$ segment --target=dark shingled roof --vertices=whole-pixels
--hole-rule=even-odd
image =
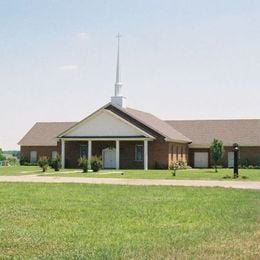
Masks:
[[[173,127],[168,124],[164,121],[149,113],[137,110],[130,108],[125,108],[127,109],[119,108],[123,111],[143,124],[157,132],[163,136],[167,139],[174,141],[186,142],[187,143],[192,141]]]
[[[22,146],[55,146],[57,145],[57,141],[56,137],[62,132],[69,128],[76,123],[74,122],[37,122],[27,133],[20,141],[18,144]]]
[[[192,146],[209,146],[215,137],[222,140],[225,146],[231,146],[235,143],[237,143],[241,146],[260,146],[260,119],[242,119],[238,120],[168,120],[164,122],[166,122],[192,140]]]

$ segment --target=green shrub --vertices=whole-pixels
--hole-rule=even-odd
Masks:
[[[25,165],[26,160],[24,156],[24,155],[21,154],[20,159],[19,161],[20,165]]]
[[[80,157],[78,161],[79,166],[83,169],[83,172],[87,172],[88,170],[88,160],[86,158]]]
[[[94,172],[98,172],[102,167],[102,162],[100,158],[101,157],[96,156],[92,156],[90,162],[90,166],[92,171]],[[87,172],[88,170],[88,159],[84,158],[81,157],[78,161],[79,162],[79,166],[83,169],[83,172]]]
[[[49,165],[49,160],[47,156],[43,156],[41,157],[40,157],[38,161],[38,165],[41,167],[43,172],[47,172],[46,171]]]
[[[57,155],[54,161],[52,161],[52,166],[55,171],[59,171],[61,167],[61,160],[60,155],[57,154]]]
[[[91,158],[91,168],[93,171],[94,172],[98,172],[102,167],[102,162],[100,158],[101,157],[94,156],[92,157]]]

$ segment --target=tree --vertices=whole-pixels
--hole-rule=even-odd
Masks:
[[[6,160],[6,159],[3,153],[3,151],[0,147],[0,161]]]
[[[211,144],[210,148],[211,152],[211,156],[214,163],[215,172],[218,172],[217,167],[217,162],[223,157],[224,153],[224,146],[222,141],[215,138],[214,138],[213,142]]]

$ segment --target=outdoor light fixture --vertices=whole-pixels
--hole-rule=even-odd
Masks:
[[[236,143],[233,144],[234,158],[234,166],[233,168],[234,178],[238,178],[239,174],[238,167],[238,161],[239,145]]]

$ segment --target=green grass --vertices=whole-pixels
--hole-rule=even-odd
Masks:
[[[42,174],[42,169],[38,166],[11,166],[7,167],[0,167],[0,176],[12,176],[27,175]],[[59,172],[62,173],[69,173],[74,174],[73,172],[77,171],[81,171],[80,170],[63,169]],[[54,169],[48,168],[48,169],[47,173],[52,174],[52,173],[54,174],[55,173]]]
[[[37,166],[11,166],[5,167],[7,166],[1,166],[0,169],[0,176],[4,176],[13,175],[11,176],[24,175],[40,173],[41,171],[41,169]]]
[[[0,167],[0,176],[7,175],[11,176],[14,175],[28,175],[33,174],[57,176],[74,177],[86,177],[109,178],[119,178],[142,179],[177,179],[183,180],[187,179],[192,180],[228,180],[232,181],[233,173],[233,169],[219,169],[219,173],[215,173],[213,169],[198,169],[178,170],[176,177],[172,176],[172,171],[168,170],[150,170],[146,171],[142,170],[124,170],[120,171],[110,170],[103,170],[97,173],[84,173],[79,169],[64,169],[59,172],[55,172],[54,170],[49,168],[47,172],[43,174],[41,170],[38,166],[12,166],[10,167]],[[260,181],[260,169],[239,169],[240,178],[236,180],[250,181]],[[247,177],[242,179],[242,176]],[[228,176],[231,178],[224,178]],[[121,174],[123,171],[123,175]]]
[[[0,186],[0,258],[28,258],[103,259],[191,259],[197,258],[204,259],[260,259],[260,193],[256,191],[214,188],[155,187],[112,186],[108,185],[58,184],[2,184]]]
[[[146,171],[142,170],[124,170],[116,172],[112,170],[113,173],[110,174],[109,171],[101,171],[97,173],[82,173],[84,172],[70,173],[61,172],[59,173],[55,172],[50,175],[55,176],[78,177],[86,177],[109,178],[119,178],[142,179],[176,179],[183,180],[187,179],[192,180],[233,180],[233,169],[219,169],[219,173],[215,173],[213,169],[190,169],[188,170],[181,170],[177,171],[177,175],[172,177],[172,171],[168,170],[150,170]],[[260,170],[250,169],[240,169],[239,174],[240,172],[240,178],[235,180],[260,181]],[[224,178],[228,176],[231,178]],[[246,179],[242,178],[244,175]],[[123,171],[123,175],[121,174]]]

